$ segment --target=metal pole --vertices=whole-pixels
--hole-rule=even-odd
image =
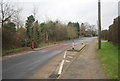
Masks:
[[[101,49],[101,2],[102,1],[98,0],[98,21],[99,31],[98,29],[99,34],[98,43],[98,48]]]

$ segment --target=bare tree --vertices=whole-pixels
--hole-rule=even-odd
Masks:
[[[90,29],[90,24],[87,22],[84,23],[85,29],[86,30]]]
[[[18,29],[23,26],[23,21],[21,19],[21,15],[20,15],[22,11],[22,8],[17,8],[16,12],[14,16],[13,20],[15,23],[17,27],[17,29]]]
[[[33,15],[35,18],[36,20],[37,11],[38,13],[38,8],[35,6],[34,6],[32,11]]]
[[[0,23],[2,23],[2,28],[3,26],[3,24],[7,21],[9,20],[15,15],[16,11],[13,7],[9,2],[3,2],[3,0],[1,0],[0,4],[1,10],[0,9],[1,18],[0,16],[1,22]]]

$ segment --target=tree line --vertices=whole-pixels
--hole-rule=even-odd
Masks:
[[[21,20],[19,15],[22,10],[21,8],[17,9],[15,9],[8,3],[2,3],[1,1],[0,7],[1,5],[1,10],[0,12],[2,16],[0,18],[1,22],[2,34],[2,49],[5,50],[12,49],[20,47],[29,47],[31,46],[31,42],[33,42],[35,43],[35,47],[38,47],[42,44],[40,43],[45,43],[56,40],[56,41],[69,40],[73,39],[78,38],[81,36],[86,36],[84,37],[91,36],[95,36],[96,34],[95,26],[87,23],[82,23],[81,25],[77,22],[68,22],[67,24],[63,24],[59,21],[53,21],[41,22],[41,23],[37,20],[36,19],[34,14],[27,17],[27,21],[26,19],[25,24],[23,24],[22,20]]]

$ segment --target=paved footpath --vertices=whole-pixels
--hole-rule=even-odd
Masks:
[[[98,54],[97,52],[96,43],[97,45],[97,40],[95,40],[91,42],[85,47],[85,49],[81,51],[79,57],[70,65],[68,69],[64,72],[63,73],[60,78],[61,79],[106,79],[106,77],[102,67],[102,64],[101,64],[97,55]]]

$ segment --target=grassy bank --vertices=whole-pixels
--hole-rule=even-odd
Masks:
[[[14,48],[16,49],[4,50],[2,51],[2,55],[4,55],[9,53],[13,53],[24,50],[26,48]]]
[[[111,79],[118,79],[118,51],[117,47],[112,44],[113,43],[106,42],[102,42],[102,49],[99,50],[99,57],[103,65],[104,70],[106,73],[108,78]]]

